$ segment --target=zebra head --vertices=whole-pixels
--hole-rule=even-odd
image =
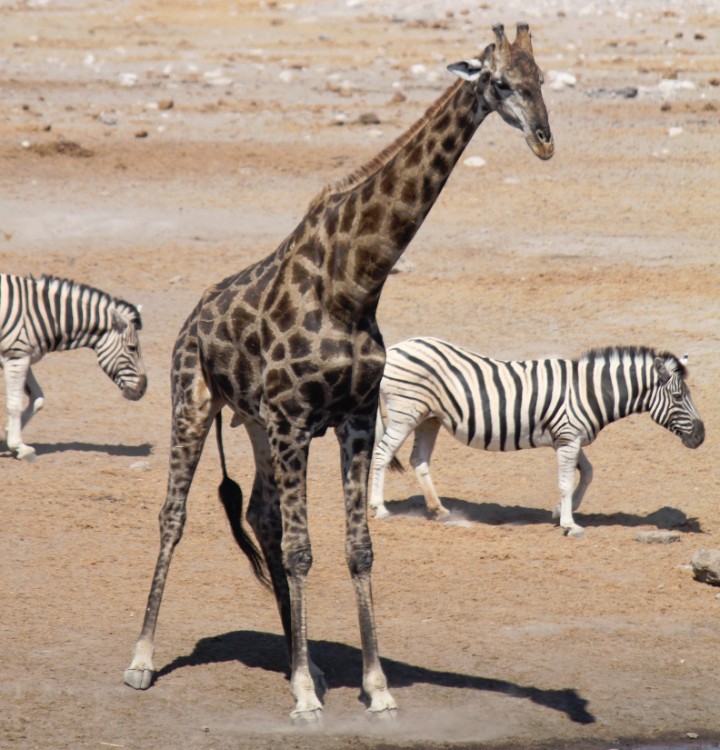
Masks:
[[[138,400],[144,395],[147,385],[147,378],[144,365],[141,357],[138,333],[142,326],[139,308],[115,299],[109,308],[110,322],[108,329],[101,337],[95,347],[100,367],[115,383],[121,390],[125,398],[133,401]]]
[[[474,82],[480,108],[486,111],[495,111],[511,126],[523,131],[527,143],[535,155],[544,160],[550,159],[554,152],[554,142],[541,89],[543,76],[534,59],[529,28],[526,23],[518,23],[515,42],[509,43],[502,24],[494,24],[493,31],[496,41],[486,47],[480,58],[456,63],[448,66],[449,70],[465,80]]]
[[[686,369],[687,355],[679,359],[671,354],[665,353],[654,358],[653,366],[657,379],[649,403],[649,411],[654,421],[680,437],[685,447],[696,448],[703,443],[705,435],[704,425],[693,403],[686,381]]]

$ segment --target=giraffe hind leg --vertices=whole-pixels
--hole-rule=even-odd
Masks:
[[[147,604],[142,630],[134,648],[131,663],[124,673],[124,683],[136,689],[148,689],[152,683],[155,672],[153,661],[155,631],[163,592],[174,550],[182,535],[186,518],[186,507],[187,497],[206,437],[219,406],[215,404],[201,374],[196,372],[192,384],[182,391],[176,378],[173,384],[173,413],[169,472],[166,499],[159,516],[161,543]]]

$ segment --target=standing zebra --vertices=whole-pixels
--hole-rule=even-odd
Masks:
[[[499,361],[437,339],[416,337],[389,348],[379,396],[387,411],[387,423],[384,430],[380,413],[377,419],[371,504],[377,518],[389,515],[383,500],[384,473],[390,461],[399,466],[394,454],[412,431],[415,435],[410,461],[414,468],[429,511],[437,516],[447,514],[433,486],[429,471],[430,458],[441,424],[457,439],[470,447],[504,451],[552,445],[557,455],[561,501],[552,516],[560,518],[560,525],[570,536],[583,537],[584,531],[574,522],[572,512],[577,509],[592,479],[592,467],[581,447],[590,444],[605,425],[630,414],[649,411],[654,421],[679,436],[686,447],[697,448],[704,440],[705,428],[694,406],[685,380],[687,359],[641,347],[612,347],[588,352],[578,360],[554,359],[523,361]],[[578,485],[573,492],[576,468],[581,472]]]
[[[42,276],[38,279],[0,274],[0,365],[4,370],[8,412],[7,445],[20,459],[34,456],[34,449],[22,442],[21,430],[44,403],[43,394],[30,368],[48,352],[88,347],[96,351],[100,368],[117,384],[126,399],[139,400],[145,392],[147,381],[139,347],[138,332],[142,327],[139,309],[104,292],[82,284],[49,276]],[[29,396],[29,405],[23,410],[24,392]]]

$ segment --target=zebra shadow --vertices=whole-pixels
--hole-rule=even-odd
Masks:
[[[450,512],[450,516],[442,521],[449,525],[461,525],[471,523],[500,526],[549,525],[555,524],[551,510],[515,505],[505,505],[494,502],[473,502],[457,498],[443,498],[442,503]],[[698,518],[687,516],[682,510],[669,506],[665,506],[645,515],[622,512],[616,512],[607,514],[574,512],[574,516],[579,525],[586,527],[618,526],[635,527],[650,525],[660,530],[674,530],[685,533],[704,533]],[[424,498],[419,494],[405,500],[387,502],[386,506],[391,517],[410,517],[427,516]]]
[[[402,688],[421,683],[447,688],[466,689],[497,693],[531,701],[536,704],[565,714],[570,721],[579,724],[593,724],[596,720],[587,707],[588,701],[580,696],[575,689],[567,688],[553,690],[520,685],[504,680],[426,668],[382,657],[382,665],[391,688]],[[178,657],[156,673],[157,681],[179,669],[208,664],[236,661],[250,668],[257,668],[282,674],[289,679],[286,645],[284,636],[249,630],[240,630],[198,640],[191,654]],[[323,670],[328,689],[359,686],[362,682],[362,652],[358,648],[332,641],[321,640],[308,642],[313,661]]]
[[[55,453],[69,452],[71,451],[104,453],[111,456],[142,457],[150,456],[152,452],[152,446],[149,442],[136,445],[106,444],[99,444],[74,441],[73,442],[55,443],[32,443],[37,455],[40,456]]]

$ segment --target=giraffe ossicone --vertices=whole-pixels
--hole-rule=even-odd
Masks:
[[[277,600],[291,667],[290,687],[296,702],[293,721],[315,723],[322,716],[324,692],[322,674],[308,656],[305,583],[313,561],[307,526],[306,477],[309,445],[313,437],[333,427],[340,445],[346,521],[345,550],[357,603],[363,659],[363,690],[369,716],[393,718],[397,709],[381,666],[378,651],[371,588],[372,548],[367,518],[367,484],[373,446],[379,384],[386,356],[375,313],[385,280],[433,206],[453,168],[481,122],[493,111],[524,134],[531,151],[544,160],[553,155],[553,142],[541,90],[542,76],[533,58],[526,25],[520,23],[515,41],[511,45],[500,26],[494,27],[495,40],[476,58],[449,67],[459,77],[414,125],[366,165],[318,193],[295,230],[265,259],[209,288],[182,327],[174,348],[171,373],[173,407],[168,495],[160,515],[161,544],[141,632],[124,682],[142,690],[152,683],[154,636],[161,598],[171,559],[184,527],[188,492],[207,434],[215,420],[223,477],[220,492],[235,538],[261,580],[268,578]],[[256,473],[246,514],[260,550],[243,528],[241,490],[227,475],[221,441],[221,410],[227,406],[233,414],[233,424],[244,424],[252,444]]]

